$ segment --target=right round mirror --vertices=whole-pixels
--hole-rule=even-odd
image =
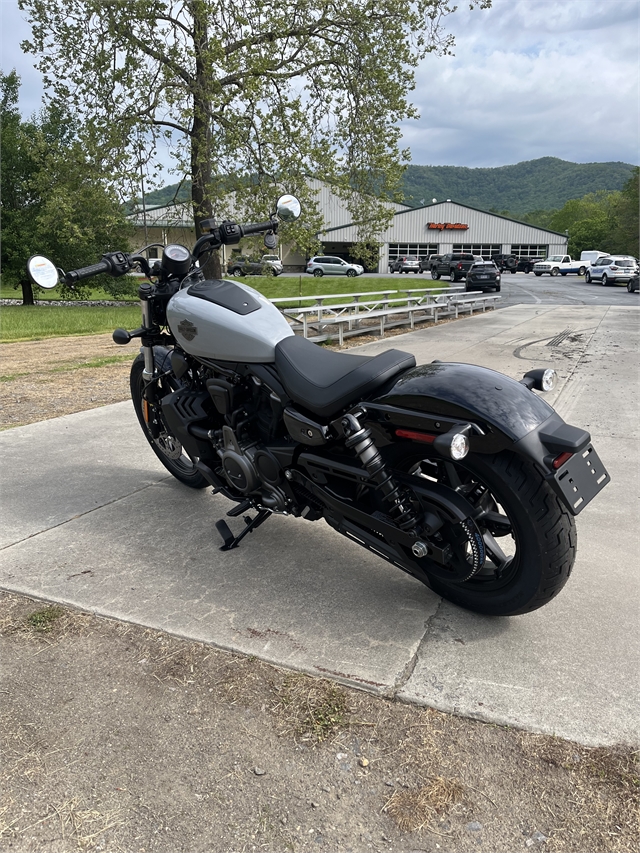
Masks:
[[[59,280],[58,271],[52,261],[45,257],[40,255],[34,255],[27,261],[27,271],[29,276],[34,283],[42,288],[49,289],[53,288],[57,285]]]
[[[299,218],[301,213],[301,206],[299,200],[295,197],[291,195],[283,195],[278,199],[276,211],[279,219],[285,222],[293,221]]]

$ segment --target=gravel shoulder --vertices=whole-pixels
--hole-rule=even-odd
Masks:
[[[531,850],[616,853],[637,850],[640,791],[638,755],[628,748],[597,749],[406,705],[143,628],[0,592],[0,849],[30,853],[85,850],[174,853],[204,851],[438,851],[454,853],[483,850],[508,853]],[[2,426],[7,428],[127,399],[129,363],[138,350],[117,348],[107,335],[2,345]]]

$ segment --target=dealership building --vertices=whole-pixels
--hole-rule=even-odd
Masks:
[[[400,204],[392,204],[394,215],[388,228],[377,237],[381,244],[377,271],[386,273],[390,260],[406,255],[426,256],[453,252],[464,252],[487,258],[497,254],[511,254],[517,257],[546,257],[553,254],[567,254],[568,235],[530,225],[458,202],[447,200],[413,208]],[[318,235],[322,245],[322,253],[351,260],[351,248],[358,238],[357,225],[352,222],[346,203],[332,192],[330,187],[322,181],[311,179],[310,183],[326,226]],[[146,232],[146,242],[179,242],[190,246],[194,243],[195,235],[188,205],[146,211],[144,220],[139,212],[133,218],[141,242],[143,227]],[[290,247],[280,246],[280,253],[286,270],[304,270],[307,259]],[[231,247],[224,247],[229,260],[232,251]]]
[[[465,252],[486,258],[496,254],[512,254],[518,257],[546,257],[553,254],[566,254],[568,235],[530,225],[457,202],[448,200],[414,208],[405,207],[396,211],[389,227],[380,235],[381,247],[378,271],[386,271],[391,260],[406,255],[426,256],[454,252]],[[356,228],[352,223],[325,229],[321,237],[325,253],[348,258],[350,248],[357,238]]]

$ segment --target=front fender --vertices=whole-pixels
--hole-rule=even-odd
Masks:
[[[502,433],[513,443],[519,441],[555,414],[553,408],[524,385],[498,372],[472,364],[439,362],[419,366],[403,374],[392,387],[373,401],[377,404],[436,415],[457,420],[468,420],[485,423]]]

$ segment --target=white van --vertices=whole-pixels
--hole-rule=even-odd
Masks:
[[[585,261],[591,264],[592,263],[597,260],[601,257],[608,257],[609,253],[598,251],[592,250],[581,252],[580,260]]]

